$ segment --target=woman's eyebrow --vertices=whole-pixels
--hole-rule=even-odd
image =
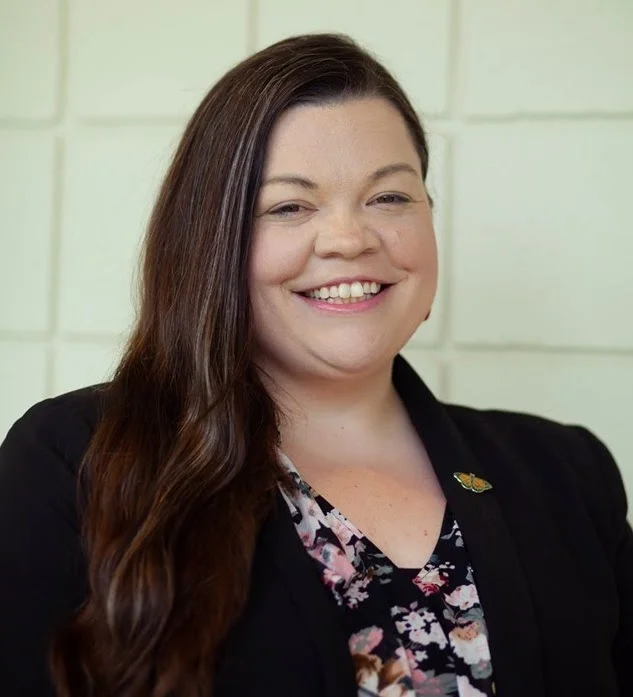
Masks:
[[[413,167],[409,164],[402,162],[399,163],[389,164],[378,169],[367,178],[371,181],[375,182],[383,178],[393,174],[402,172],[411,174],[418,178],[420,177],[420,173]]]
[[[300,186],[305,189],[314,190],[318,188],[318,184],[311,180],[299,175],[293,174],[282,174],[273,176],[268,178],[262,183],[262,187],[273,184],[280,183]],[[393,174],[403,172],[411,174],[418,178],[420,177],[419,172],[413,167],[406,163],[402,162],[386,165],[381,167],[367,177],[368,181],[375,182]]]
[[[318,185],[314,182],[298,175],[287,174],[289,175],[279,175],[268,178],[261,184],[264,186],[277,183],[294,184],[312,190],[318,188]]]

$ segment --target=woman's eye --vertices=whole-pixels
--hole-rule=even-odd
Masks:
[[[300,212],[306,209],[299,204],[292,203],[284,204],[280,206],[269,211],[269,214],[282,217],[286,217]]]
[[[404,195],[392,193],[383,194],[373,199],[372,203],[385,204],[393,204],[406,203],[410,202],[410,199]]]

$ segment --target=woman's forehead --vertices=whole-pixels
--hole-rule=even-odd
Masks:
[[[361,98],[332,104],[300,106],[289,110],[281,116],[273,131],[269,140],[265,165],[265,178],[280,176],[304,174],[308,171],[327,172],[340,168],[362,172],[369,172],[390,164],[394,161],[405,161],[419,169],[419,164],[413,141],[402,116],[388,101],[380,98]]]

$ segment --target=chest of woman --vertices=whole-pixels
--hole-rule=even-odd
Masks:
[[[387,471],[368,468],[340,468],[336,470],[308,470],[308,483],[393,562],[396,566],[406,568],[423,567],[431,556],[439,535],[446,503],[444,495],[434,474],[422,471],[396,476]]]

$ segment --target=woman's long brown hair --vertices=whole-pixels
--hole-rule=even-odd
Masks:
[[[278,414],[254,364],[254,344],[248,292],[248,264],[253,215],[269,134],[281,113],[297,105],[330,102],[365,96],[382,96],[401,112],[420,156],[425,177],[428,163],[426,140],[415,111],[394,79],[379,63],[345,36],[315,34],[284,40],[248,58],[225,75],[208,93],[188,124],[161,189],[150,220],[144,247],[139,314],[115,376],[103,391],[101,417],[80,470],[81,508],[89,584],[86,602],[59,637],[52,654],[52,669],[58,693],[64,697],[199,697],[211,695],[222,642],[243,611],[249,592],[252,561],[260,527],[274,504],[278,485],[285,480],[276,458]]]

